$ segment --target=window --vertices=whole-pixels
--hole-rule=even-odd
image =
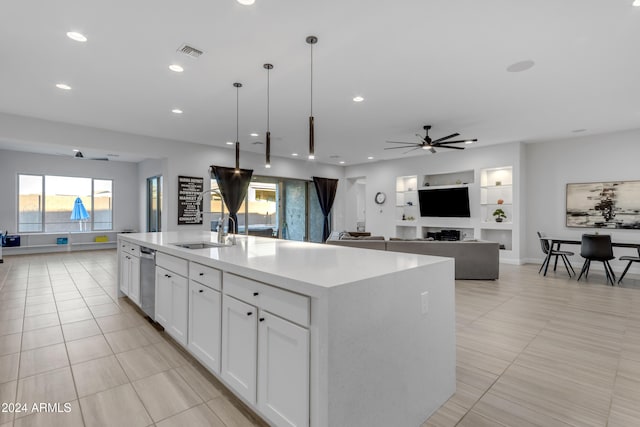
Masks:
[[[74,177],[27,175],[19,174],[18,227],[18,232],[59,232],[105,230],[111,230],[113,226],[113,180]]]
[[[19,225],[18,232],[43,232],[43,196],[44,192],[43,183],[43,176],[35,175],[19,175],[18,208],[18,221]]]
[[[289,240],[321,242],[324,218],[322,214],[313,182],[294,179],[254,176],[248,188],[247,197],[238,212],[239,233],[252,235],[280,237]],[[217,194],[211,193],[211,229],[213,232],[224,207],[220,198]],[[218,185],[216,179],[211,179],[211,189],[217,189]]]

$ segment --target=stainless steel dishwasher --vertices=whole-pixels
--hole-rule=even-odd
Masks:
[[[155,320],[155,259],[156,251],[146,247],[140,247],[140,281],[141,309],[153,320]]]

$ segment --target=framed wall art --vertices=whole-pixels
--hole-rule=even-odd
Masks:
[[[640,181],[613,181],[611,182],[581,183],[569,183],[566,187],[566,227],[626,229],[640,229]]]

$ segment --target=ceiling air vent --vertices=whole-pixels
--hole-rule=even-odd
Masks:
[[[191,57],[196,58],[197,58],[203,54],[204,52],[200,50],[186,44],[184,44],[178,48],[177,51]]]

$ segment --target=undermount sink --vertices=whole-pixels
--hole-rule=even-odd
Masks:
[[[174,243],[173,245],[188,249],[196,249],[215,248],[231,246],[227,244],[226,244],[210,242],[196,242],[194,243]]]

